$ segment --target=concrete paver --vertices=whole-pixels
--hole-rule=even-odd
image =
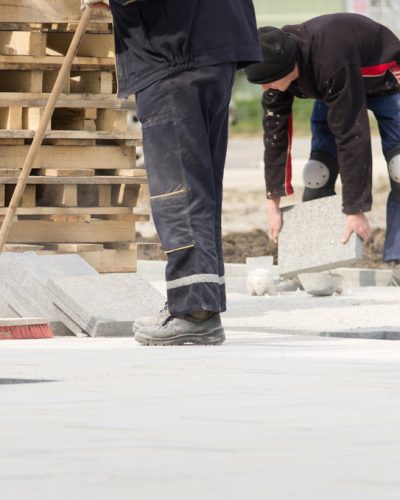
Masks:
[[[8,500],[164,499],[216,500],[245,498],[351,500],[397,500],[400,495],[398,468],[400,457],[400,436],[398,429],[400,410],[400,343],[393,341],[342,339],[300,335],[316,328],[316,314],[329,314],[337,326],[350,319],[352,308],[359,325],[373,324],[364,319],[369,307],[378,324],[400,326],[399,295],[387,295],[393,288],[375,290],[365,288],[353,295],[318,299],[300,294],[277,297],[246,297],[238,293],[229,295],[230,311],[224,317],[228,341],[219,347],[142,347],[132,339],[82,338],[0,342],[1,373],[0,378],[0,473],[1,497]],[[290,324],[297,325],[297,336],[288,335]],[[348,319],[337,316],[339,306]],[[33,383],[17,383],[19,378]]]
[[[340,196],[331,196],[324,198],[310,201],[283,209],[283,226],[279,235],[278,254],[279,273],[284,276],[293,276],[301,272],[325,270],[352,263],[363,256],[363,244],[361,238],[353,233],[346,244],[340,243],[345,225],[345,215],[341,212],[342,202]]]

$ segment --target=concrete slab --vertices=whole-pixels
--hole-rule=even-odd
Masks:
[[[52,292],[54,304],[91,336],[132,336],[132,324],[140,316],[147,316],[155,314],[163,307],[166,299],[159,293],[145,280],[134,274],[105,274],[93,276],[66,277],[48,281],[48,289]]]
[[[0,298],[0,318],[6,318],[15,317],[19,317],[18,313],[9,306],[4,300]]]
[[[17,254],[10,258],[10,262],[6,269],[7,281],[10,292],[8,299],[10,304],[23,316],[40,316],[46,318],[49,322],[55,335],[82,335],[82,329],[54,305],[51,294],[48,288],[48,282],[49,278],[57,279],[62,276],[89,275],[98,275],[97,271],[88,264],[78,255],[39,255],[31,253]]]
[[[151,282],[161,294],[166,295],[165,275],[166,261],[158,261],[138,260],[137,265],[137,272],[139,276]],[[226,288],[229,293],[246,293],[246,264],[226,263],[225,266]]]
[[[362,333],[366,332],[365,338],[369,338],[369,334],[372,328],[375,332],[398,332],[400,323],[400,287],[365,287],[349,290],[341,295],[335,295],[328,297],[314,297],[303,291],[289,292],[274,296],[256,297],[251,297],[240,294],[230,296],[228,302],[228,311],[225,315],[224,322],[227,328],[243,331],[255,331],[280,334],[287,333],[302,335],[325,336],[328,331],[330,335],[343,333],[350,337],[346,332],[358,330],[358,337],[362,337]]]
[[[324,270],[330,269],[354,262],[362,256],[362,241],[357,235],[353,234],[347,244],[343,245],[340,241],[345,227],[345,216],[341,211],[341,198],[337,196],[332,196],[326,198],[310,201],[282,209],[283,217],[283,226],[279,237],[278,254],[278,260],[279,270],[282,276],[290,277],[301,272]]]
[[[392,286],[393,282],[392,270],[388,269],[378,269],[356,268],[337,268],[334,272],[343,276],[343,284],[344,288],[370,287],[371,286]]]

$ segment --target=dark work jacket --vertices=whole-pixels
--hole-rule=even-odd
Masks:
[[[371,188],[372,176],[372,158],[369,125],[365,97],[399,91],[400,41],[390,30],[366,17],[354,14],[332,14],[314,18],[302,24],[282,27],[297,41],[297,59],[299,78],[291,84],[286,92],[265,91],[263,95],[265,159],[265,172],[268,198],[292,194],[290,153],[292,129],[292,105],[294,97],[320,99],[328,106],[328,126],[336,139],[339,169],[343,187],[343,210],[347,215],[370,210],[372,202]]]
[[[230,62],[237,62],[239,68],[262,59],[257,32],[255,16],[252,0],[139,0],[132,2],[128,0],[110,0],[110,6],[113,14],[119,96],[126,97],[143,89],[156,81],[175,73],[193,68]]]

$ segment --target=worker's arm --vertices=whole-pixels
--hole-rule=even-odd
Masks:
[[[346,226],[342,241],[346,242],[353,231],[366,241],[371,233],[368,221],[364,213],[371,209],[372,201],[371,189],[372,183],[372,158],[370,132],[365,95],[365,89],[360,68],[356,65],[350,65],[340,68],[332,78],[327,81],[327,85],[324,91],[324,101],[328,107],[328,124],[335,137],[337,146],[339,170],[343,188],[343,211],[346,215]]]
[[[262,102],[264,113],[263,121],[264,135],[264,154],[265,176],[267,194],[267,198],[279,197],[289,195],[293,193],[291,182],[292,173],[291,156],[292,130],[292,113],[293,95],[288,92],[282,92],[270,90],[264,92]]]
[[[282,225],[282,218],[279,206],[281,196],[289,195],[293,193],[293,189],[291,185],[291,153],[292,131],[292,112],[293,96],[286,92],[284,93],[276,91],[265,91],[263,97],[262,102],[264,113],[263,123],[264,131],[264,144],[265,150],[264,154],[265,174],[267,197],[268,235],[273,241],[277,242]]]

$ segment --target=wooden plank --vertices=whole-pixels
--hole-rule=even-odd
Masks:
[[[97,243],[127,241],[135,242],[135,224],[131,222],[109,221],[93,221],[89,223],[80,222],[76,223],[60,223],[48,221],[17,221],[13,224],[8,243]]]
[[[41,204],[46,205],[52,205],[62,207],[76,207],[78,203],[78,197],[77,184],[72,184],[64,185],[43,186],[40,192],[40,196]]]
[[[81,146],[74,146],[70,147],[62,146],[42,146],[39,150],[33,166],[34,169],[57,169],[80,170],[85,168],[98,170],[111,169],[117,167],[124,169],[130,169],[135,165],[136,153],[135,148],[122,148],[119,146],[108,146],[98,145],[93,147]],[[17,146],[0,146],[0,171],[4,169],[20,169],[28,153],[29,145]],[[138,169],[136,176],[145,177],[145,170]],[[7,175],[11,177],[14,175]]]
[[[21,171],[20,169],[13,169],[3,168],[5,169],[0,168],[0,177],[18,177]]]
[[[132,214],[132,207],[55,207],[38,207],[36,206],[31,208],[25,208],[19,207],[17,210],[17,215],[33,215],[37,216],[60,215],[77,215],[81,216],[86,215],[93,215],[97,216],[106,215],[123,215]],[[3,206],[0,210],[0,215],[5,215],[7,208]]]
[[[16,98],[14,103],[10,102],[4,102],[4,107],[14,105],[23,107],[23,104],[18,99],[19,92],[38,94],[42,92],[43,88],[43,71],[37,70],[31,71],[0,71],[0,93],[6,93],[17,94]]]
[[[83,38],[78,50],[77,56],[84,57],[115,57],[114,36],[111,34],[92,34],[88,33]],[[50,54],[49,49],[51,50],[53,54],[66,55],[68,49],[72,40],[73,33],[50,33],[47,34],[47,53]]]
[[[25,187],[21,200],[20,205],[23,208],[34,208],[36,205],[36,186],[32,185]]]
[[[144,169],[137,169],[134,168],[130,169],[116,169],[115,174],[115,175],[126,176],[130,176],[134,177],[141,176],[146,176],[146,170]]]
[[[35,176],[28,177],[27,184],[54,185],[74,185],[78,184],[101,185],[103,184],[108,185],[125,185],[129,184],[133,185],[147,183],[147,178],[143,177],[128,177],[106,176],[84,177],[57,177]],[[0,184],[16,184],[18,180],[18,177],[0,177]]]
[[[40,169],[38,173],[40,177],[41,176],[58,177],[72,177],[76,176],[81,177],[92,177],[96,174],[94,169],[83,169],[79,170],[67,169],[52,169],[46,168],[44,169]],[[0,173],[1,176],[1,170]]]
[[[59,130],[96,131],[96,125],[94,119],[86,119],[86,109],[59,108],[54,111],[51,121],[53,131],[54,130]]]
[[[6,244],[4,247],[4,251],[7,252],[15,252],[15,253],[31,251],[38,251],[43,249],[45,247],[42,245],[38,245],[18,244]]]
[[[81,72],[78,74],[71,73],[71,92],[76,93],[99,94],[114,94],[114,84],[113,73],[110,71],[88,71],[86,72]]]
[[[44,108],[36,108],[30,107],[32,108],[23,108],[22,119],[22,125],[23,129],[28,130],[36,131],[38,128],[42,117],[44,113]],[[51,123],[50,121],[47,127],[47,130],[51,130]]]
[[[122,184],[112,186],[112,206],[128,206],[133,207],[137,205],[139,195],[140,185],[128,185],[128,183],[120,183]],[[136,178],[131,177],[132,180]]]
[[[121,241],[121,242],[104,243],[104,248],[108,249],[123,250],[135,250],[137,247],[137,243],[127,242],[126,242]]]
[[[37,57],[24,55],[20,56],[9,55],[9,56],[0,55],[0,70],[59,70],[65,58],[61,56],[45,56]],[[114,58],[108,57],[75,57],[72,67],[72,71],[97,71],[101,70],[105,71],[115,71],[115,65]]]
[[[47,35],[44,33],[33,31],[26,32],[24,31],[0,31],[0,55],[23,55],[42,56],[46,55],[46,43]]]
[[[91,108],[126,109],[135,110],[136,106],[134,98],[124,99],[119,99],[111,94],[107,95],[93,94],[61,94],[56,104],[56,108]],[[0,107],[4,108],[17,105],[25,108],[27,107],[44,108],[50,96],[50,93],[39,93],[37,94],[25,92],[0,92]]]
[[[84,146],[91,147],[96,145],[96,140],[90,139],[69,139],[58,138],[54,139],[46,139],[44,140],[44,144],[55,146],[65,146],[69,147],[76,146]]]
[[[105,249],[100,252],[79,252],[79,255],[100,273],[120,273],[137,272],[137,248],[133,248],[130,250],[125,250]]]
[[[106,109],[101,109],[98,111],[98,115],[96,123],[97,127],[97,130],[102,131],[123,132],[127,130],[128,122],[127,111],[123,111]]]
[[[132,132],[128,131],[124,132],[84,131],[63,131],[58,130],[54,131],[49,131],[45,133],[45,139],[61,139],[65,140],[68,139],[73,140],[77,139],[100,140],[130,140],[136,145],[141,142],[140,135],[136,132]],[[0,130],[0,139],[32,139],[34,136],[34,131],[24,130],[17,130],[13,131],[7,130]]]
[[[15,130],[21,129],[23,125],[22,114],[22,107],[11,107],[9,108],[0,108],[0,128]]]
[[[134,98],[124,99],[119,99],[112,95],[83,94],[79,93],[69,94],[62,93],[56,104],[56,108],[89,108],[130,109],[135,111],[136,107]],[[15,105],[23,107],[45,107],[47,103],[50,93],[7,92],[0,92],[0,107],[7,107]],[[1,90],[1,82],[0,87]]]
[[[102,185],[98,186],[98,202],[97,202],[99,207],[107,207],[111,205],[111,185]]]
[[[42,93],[51,93],[54,87],[57,78],[59,73],[58,71],[43,71],[43,80]],[[71,91],[71,78],[67,77],[63,83],[62,92],[68,95]],[[59,107],[56,103],[57,109]]]
[[[25,143],[24,139],[16,139],[11,138],[7,139],[0,139],[0,146],[13,146],[22,145]]]
[[[102,244],[89,243],[91,244],[81,243],[57,243],[53,244],[46,244],[46,250],[52,250],[59,253],[76,253],[81,252],[102,251],[104,248]]]
[[[33,3],[32,0],[0,0],[1,18],[1,23],[65,23],[78,22],[82,14],[79,1],[43,0],[35,0]],[[92,14],[91,23],[100,22],[102,23],[111,21],[111,16],[109,12],[99,9],[95,9]]]
[[[43,23],[9,22],[0,22],[0,31],[23,31],[28,32],[34,29],[44,33],[51,32],[69,32],[67,33],[75,32],[79,23],[76,21],[69,23]],[[85,34],[109,34],[113,32],[111,18],[109,22],[99,22],[89,23]]]

